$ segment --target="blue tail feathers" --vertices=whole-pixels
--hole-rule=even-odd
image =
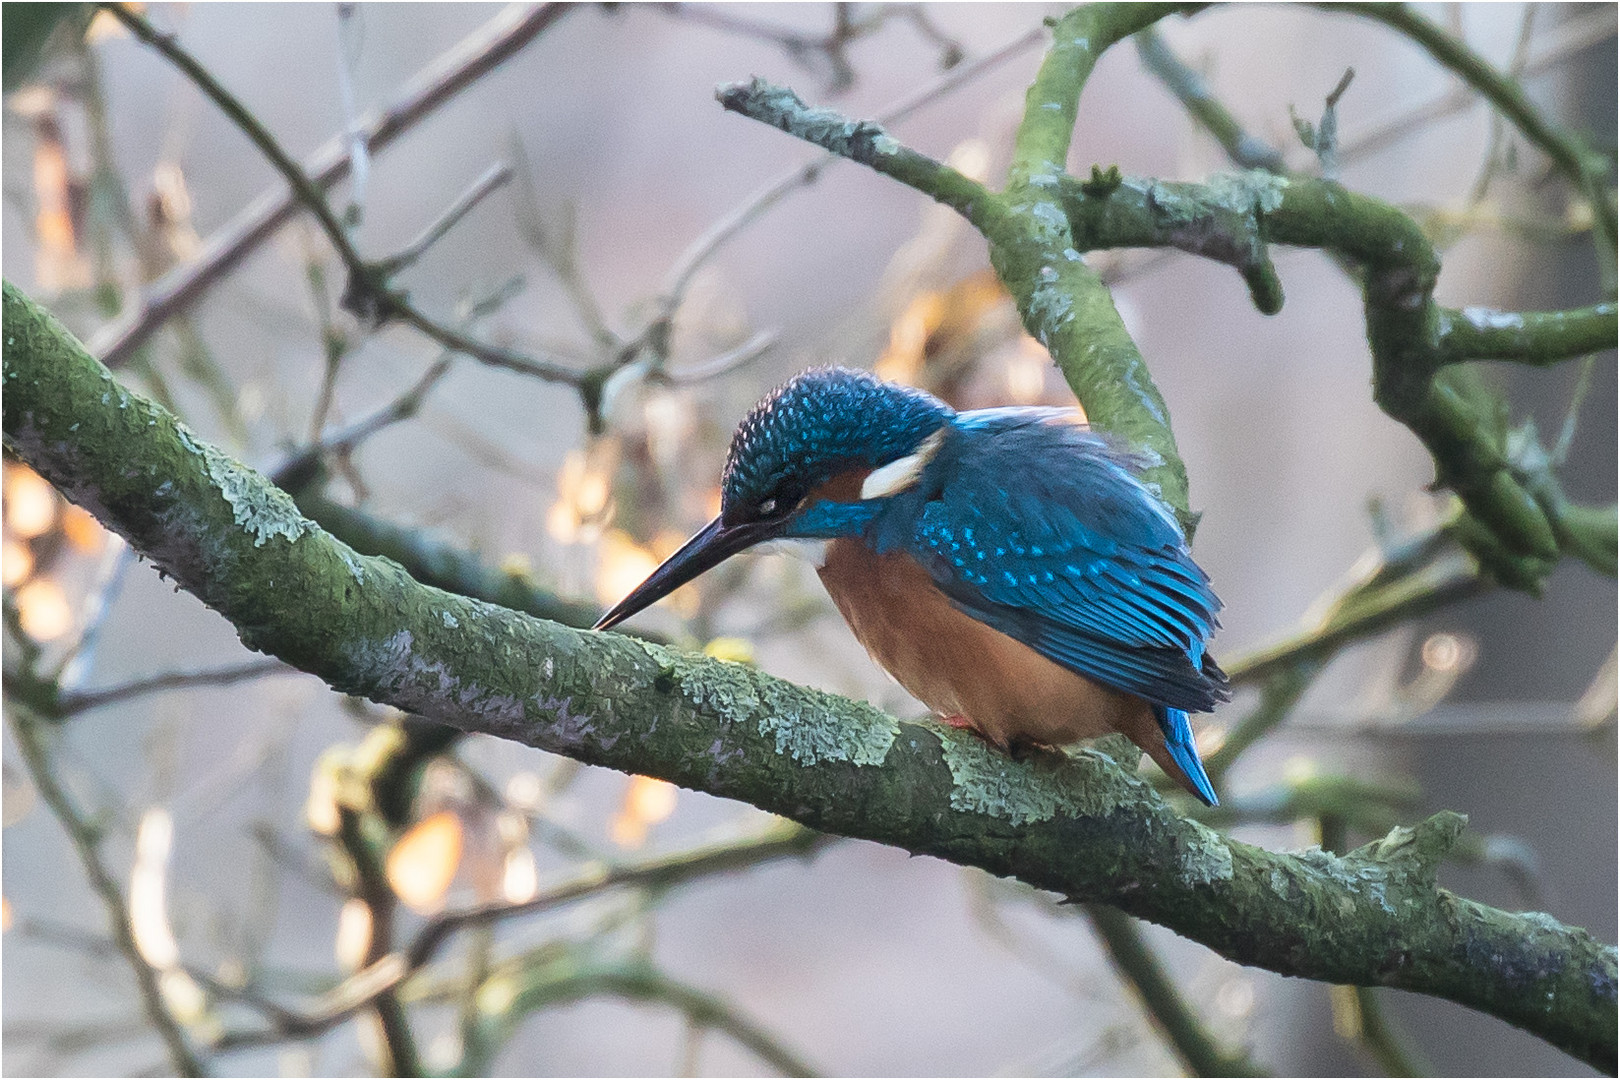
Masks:
[[[1155,717],[1165,736],[1167,751],[1198,798],[1210,807],[1218,806],[1218,798],[1198,754],[1186,711],[1154,705]]]

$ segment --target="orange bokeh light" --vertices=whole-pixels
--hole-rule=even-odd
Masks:
[[[21,539],[33,539],[49,531],[57,521],[58,506],[56,493],[49,483],[30,469],[18,466],[7,471],[5,490],[5,523],[12,536]]]
[[[440,909],[461,862],[463,847],[463,830],[459,816],[452,811],[440,811],[417,822],[395,843],[386,860],[386,875],[390,886],[402,902],[420,914],[432,914]]]
[[[56,582],[47,578],[34,579],[17,590],[15,599],[20,623],[24,632],[37,641],[53,640],[65,634],[73,625],[73,613],[62,587]]]

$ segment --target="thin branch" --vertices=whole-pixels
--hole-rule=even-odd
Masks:
[[[1450,91],[1402,112],[1363,131],[1343,144],[1340,156],[1343,161],[1363,158],[1422,131],[1436,121],[1473,107],[1481,102],[1481,96],[1467,85],[1459,85]],[[1599,7],[1586,14],[1569,18],[1537,37],[1542,51],[1528,61],[1522,76],[1527,78],[1548,72],[1573,55],[1615,36],[1615,20],[1611,11],[1604,7]]]
[[[744,367],[767,354],[778,343],[778,334],[774,331],[761,331],[735,348],[694,364],[674,370],[665,370],[660,373],[670,382],[679,385],[689,385],[721,377]]]
[[[1417,567],[1387,580],[1372,578],[1345,591],[1299,631],[1275,643],[1230,660],[1229,674],[1235,685],[1266,680],[1278,674],[1324,660],[1348,644],[1487,590],[1489,583],[1482,579],[1477,565],[1470,558],[1455,556]]]
[[[156,50],[196,85],[257,148],[288,184],[298,202],[313,216],[345,264],[352,282],[370,282],[371,272],[351,244],[346,231],[331,211],[321,191],[281,147],[258,118],[177,42],[175,34],[159,31],[131,7],[121,3],[102,4],[101,9],[114,17],[139,40]]]
[[[292,191],[278,189],[264,193],[206,241],[199,258],[172,271],[146,291],[138,305],[132,305],[123,319],[98,332],[90,348],[110,367],[117,368],[129,362],[140,347],[173,316],[191,306],[296,214],[300,204]],[[478,30],[433,61],[408,83],[394,103],[360,123],[360,136],[372,153],[379,152],[450,100],[517,53],[574,6],[563,2],[534,5],[512,4]],[[323,191],[350,174],[349,134],[329,141],[310,158],[303,171]]]
[[[686,248],[665,277],[661,290],[661,302],[665,310],[671,312],[680,305],[696,271],[727,243],[793,190],[814,183],[825,169],[840,160],[836,154],[830,154],[790,170],[764,186],[725,217],[718,220]],[[1045,28],[1036,28],[981,57],[966,62],[879,113],[878,124],[886,126],[898,123],[919,109],[1033,47],[1045,38]]]
[[[330,1029],[400,988],[410,977],[430,962],[444,943],[460,930],[490,926],[507,919],[542,912],[619,888],[667,889],[712,875],[747,868],[776,858],[811,855],[836,839],[791,825],[779,825],[757,837],[699,848],[635,866],[612,868],[599,865],[524,902],[489,904],[439,915],[427,923],[407,948],[383,955],[330,991],[307,1013],[297,1014],[278,1006],[270,1029],[227,1033],[215,1045],[222,1052],[295,1037],[308,1037]]]
[[[55,715],[64,719],[83,712],[127,701],[132,698],[170,690],[229,685],[274,674],[297,674],[275,658],[259,658],[220,668],[170,672],[145,677],[105,689],[65,693],[59,699]]]
[[[1606,169],[1599,156],[1574,135],[1551,124],[1540,113],[1516,78],[1501,74],[1463,42],[1404,4],[1352,3],[1321,4],[1325,9],[1350,13],[1381,22],[1408,38],[1485,98],[1533,144],[1545,152],[1590,205],[1596,225],[1594,240],[1608,295],[1612,295],[1615,287],[1617,231],[1616,204],[1603,176]]]
[[[449,372],[456,354],[447,350],[427,368],[419,379],[391,402],[377,411],[334,432],[325,433],[318,427],[312,432],[310,445],[296,452],[270,474],[277,485],[296,494],[313,483],[325,460],[332,457],[345,461],[362,442],[388,427],[416,416],[430,393]],[[464,325],[473,326],[479,318],[496,310],[518,291],[521,283],[515,280],[470,305],[463,320]],[[335,365],[328,364],[328,377],[323,383],[322,403],[329,402]],[[313,421],[321,421],[326,410],[318,409]]]
[[[498,161],[480,175],[438,218],[428,226],[400,252],[379,261],[379,267],[384,278],[390,278],[412,265],[484,199],[502,187],[513,178],[512,166]]]
[[[498,1008],[481,1011],[474,1029],[476,1045],[494,1044],[524,1016],[552,1006],[599,995],[609,995],[668,1005],[685,1013],[691,1023],[722,1032],[785,1076],[810,1077],[821,1075],[767,1031],[724,1000],[668,976],[644,960],[599,961],[581,949],[559,950],[545,947],[500,967],[491,979],[512,990]]]
[[[781,47],[793,61],[808,70],[814,70],[808,59],[818,54],[826,60],[829,74],[827,92],[835,94],[852,87],[856,73],[848,55],[849,45],[876,32],[891,18],[902,17],[911,21],[918,33],[941,49],[941,66],[949,70],[960,63],[964,52],[962,45],[939,30],[929,19],[925,8],[919,4],[888,3],[873,5],[868,13],[858,17],[851,17],[852,5],[834,4],[834,28],[824,35],[803,34],[769,23],[731,13],[724,8],[711,5],[684,3],[664,3],[656,6],[661,12],[728,32],[765,40]]]
[[[415,383],[391,402],[373,413],[337,430],[323,434],[313,445],[300,452],[273,472],[272,477],[279,486],[294,489],[301,486],[298,482],[326,456],[350,454],[365,440],[393,425],[409,419],[417,414],[431,390],[448,374],[456,354],[447,352],[432,363]]]
[[[370,173],[370,150],[355,107],[354,74],[359,65],[361,44],[363,39],[358,6],[353,3],[338,3],[337,8],[339,53],[337,67],[339,98],[345,123],[344,139],[346,143],[353,176],[350,201],[344,216],[351,227],[355,227],[363,215]]]
[[[1564,549],[1585,557],[1583,545],[1563,543],[1557,537],[1570,525],[1549,467],[1528,468],[1522,452],[1511,449],[1495,418],[1505,411],[1496,392],[1466,367],[1451,363],[1466,344],[1499,353],[1550,359],[1613,334],[1614,310],[1606,304],[1574,313],[1480,315],[1474,322],[1433,303],[1440,258],[1414,221],[1398,209],[1330,182],[1297,177],[1275,178],[1253,171],[1194,185],[1107,175],[1085,184],[1064,176],[1057,179],[1076,249],[1170,245],[1245,266],[1268,266],[1254,261],[1268,243],[1319,247],[1359,265],[1364,285],[1364,315],[1373,358],[1375,399],[1383,410],[1413,431],[1431,452],[1440,482],[1461,495],[1471,520],[1455,534],[1498,582],[1533,591]],[[1547,338],[1529,338],[1526,328],[1545,333]]]
[[[510,154],[516,161],[515,219],[520,234],[551,268],[573,304],[578,318],[600,352],[618,352],[624,345],[608,324],[601,307],[578,262],[574,211],[571,204],[563,204],[559,235],[553,237],[544,223],[531,165],[520,138],[514,131],[510,138]]]
[[[376,326],[394,319],[408,324],[446,348],[466,354],[483,363],[547,381],[582,387],[583,374],[556,363],[538,360],[498,346],[483,343],[451,327],[439,323],[413,306],[403,294],[388,288],[388,275],[394,268],[388,260],[370,264],[362,258],[329,207],[322,192],[280,146],[265,126],[168,34],[159,33],[145,19],[122,4],[108,7],[127,28],[180,69],[255,145],[285,179],[298,202],[311,212],[347,269],[343,307]]]
[[[178,1075],[192,1077],[206,1075],[203,1066],[190,1047],[181,1026],[165,1005],[156,970],[146,961],[134,939],[128,910],[120,886],[102,862],[99,833],[57,780],[52,768],[40,720],[27,709],[14,703],[7,711],[15,740],[37,790],[72,842],[91,885],[106,911],[111,938],[132,970],[148,1022],[156,1029],[167,1050],[171,1066]]]
[[[1471,208],[1483,202],[1493,181],[1505,166],[1504,157],[1511,153],[1512,145],[1505,140],[1506,126],[1503,116],[1498,112],[1492,111],[1489,134],[1479,173],[1467,196],[1466,203]],[[1535,34],[1535,23],[1539,4],[1525,4],[1521,14],[1519,34],[1506,76],[1515,81],[1521,81],[1524,75]]]
[[[597,867],[526,902],[493,904],[440,915],[424,927],[407,952],[408,967],[413,971],[427,963],[445,940],[460,929],[491,924],[510,918],[547,910],[615,888],[635,887],[662,890],[713,874],[748,868],[762,862],[788,856],[810,857],[836,839],[786,822],[776,826],[759,837],[717,844],[682,853],[642,865],[616,868]]]
[[[1424,1077],[1438,1075],[1423,1051],[1384,1009],[1387,992],[1377,988],[1357,986],[1349,989],[1355,1004],[1360,1043],[1374,1059],[1386,1075],[1394,1077]]]
[[[746,83],[725,84],[715,91],[722,107],[759,121],[841,156],[862,163],[953,208],[976,223],[982,208],[990,204],[990,193],[980,184],[951,167],[901,145],[877,121],[851,121],[831,109],[811,109],[793,91],[756,78]]]
[[[353,872],[348,885],[350,896],[366,906],[368,931],[362,964],[368,969],[391,954],[399,902],[387,878],[386,859],[389,836],[386,827],[378,828],[377,789],[386,783],[385,769],[426,755],[412,755],[408,737],[396,754],[382,755],[388,763],[360,778],[374,804],[363,808],[340,802],[337,808],[339,827],[335,838]],[[394,986],[381,986],[365,1003],[375,1018],[382,1037],[372,1049],[377,1074],[387,1076],[423,1076],[411,1023]],[[395,777],[407,770],[400,767],[386,774]]]
[[[341,366],[349,348],[349,338],[335,325],[324,263],[314,251],[307,251],[305,257],[305,275],[314,308],[323,361],[322,377],[310,418],[309,439],[316,440],[325,426],[334,400],[336,385]]]
[[[1086,905],[1084,911],[1101,940],[1118,975],[1134,990],[1152,1022],[1193,1077],[1239,1077],[1272,1075],[1244,1053],[1225,1050],[1181,993],[1130,917],[1107,905]]]
[[[1169,47],[1155,28],[1150,27],[1134,35],[1138,53],[1144,67],[1170,89],[1195,121],[1220,143],[1228,158],[1241,168],[1257,168],[1280,175],[1288,171],[1282,154],[1267,142],[1247,132],[1231,112],[1213,94],[1203,77],[1179,58]]]
[[[589,375],[554,360],[544,360],[479,340],[433,319],[397,296],[392,302],[392,316],[416,329],[443,347],[466,355],[488,366],[504,369],[545,381],[582,388]]]
[[[1325,665],[1325,661],[1310,655],[1320,648],[1326,654],[1329,647],[1321,645],[1318,638],[1313,637],[1304,642],[1296,643],[1294,652],[1287,654],[1287,660],[1274,663],[1261,688],[1261,699],[1245,716],[1230,727],[1218,748],[1206,758],[1206,771],[1217,783],[1242,753],[1283,723]]]

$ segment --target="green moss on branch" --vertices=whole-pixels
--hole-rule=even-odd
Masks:
[[[1385,411],[1408,426],[1433,454],[1439,480],[1459,493],[1480,529],[1459,535],[1500,582],[1534,590],[1563,549],[1586,558],[1584,535],[1561,543],[1560,497],[1545,478],[1531,477],[1511,452],[1497,419],[1506,410],[1498,395],[1474,377],[1449,365],[1471,359],[1513,359],[1542,365],[1614,345],[1615,306],[1602,304],[1569,312],[1517,313],[1446,309],[1432,300],[1441,262],[1418,225],[1399,209],[1324,180],[1288,178],[1254,170],[1193,184],[1129,178],[1104,193],[1066,176],[1059,183],[1077,250],[1172,246],[1237,266],[1253,288],[1270,274],[1269,244],[1316,247],[1354,262],[1361,272],[1367,335],[1373,355],[1375,398]]]

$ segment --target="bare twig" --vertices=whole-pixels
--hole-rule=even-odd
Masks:
[[[119,885],[101,859],[99,832],[59,783],[52,768],[40,720],[32,711],[13,702],[7,710],[14,738],[29,771],[31,779],[75,847],[92,888],[105,909],[112,938],[134,974],[145,1014],[164,1042],[173,1069],[181,1076],[204,1076],[202,1064],[194,1054],[181,1027],[164,1002],[157,971],[145,960],[135,942],[128,909]]]
[[[1330,10],[1350,12],[1385,24],[1425,50],[1433,60],[1452,71],[1518,129],[1527,141],[1543,150],[1591,207],[1594,223],[1594,241],[1607,292],[1614,289],[1617,229],[1616,206],[1604,175],[1602,160],[1580,138],[1550,123],[1525,93],[1520,79],[1502,74],[1471,50],[1466,43],[1406,6],[1351,3],[1331,3],[1319,5]]]
[[[380,261],[384,277],[390,277],[413,264],[480,202],[512,179],[513,171],[505,162],[497,162],[488,169],[442,213],[440,217],[424,229],[422,233],[398,253]]]
[[[1270,1075],[1245,1054],[1224,1049],[1181,993],[1130,917],[1114,908],[1103,905],[1086,905],[1084,911],[1101,940],[1117,973],[1135,992],[1154,1025],[1193,1076],[1205,1077]]]
[[[353,229],[363,214],[370,170],[370,152],[366,137],[356,110],[354,88],[354,72],[358,65],[361,43],[363,37],[358,6],[353,3],[339,3],[337,7],[339,22],[338,88],[345,124],[344,138],[352,166],[351,198],[344,215],[345,222]]]
[[[768,41],[782,48],[789,58],[807,70],[814,72],[813,58],[820,57],[828,67],[828,93],[835,93],[849,88],[855,81],[855,69],[848,56],[848,48],[853,42],[877,32],[891,18],[904,18],[911,22],[919,34],[941,49],[941,67],[948,69],[958,66],[964,54],[962,45],[934,25],[922,5],[895,3],[874,5],[868,14],[852,15],[853,4],[833,5],[834,27],[824,35],[804,34],[710,5],[683,3],[665,3],[657,6],[665,13],[727,32]]]
[[[389,262],[369,263],[363,259],[332,212],[321,191],[281,147],[265,126],[170,35],[157,32],[144,18],[120,4],[109,8],[133,34],[160,52],[198,86],[257,147],[289,184],[297,201],[310,211],[344,264],[348,275],[342,305],[362,319],[377,325],[395,320],[408,324],[446,348],[461,352],[483,363],[541,379],[582,387],[582,374],[555,363],[535,359],[501,347],[481,342],[451,327],[439,323],[410,304],[404,294],[388,288]]]
[[[535,948],[500,965],[482,987],[473,988],[482,1006],[473,1016],[459,1072],[464,1075],[479,1075],[492,1046],[498,1045],[524,1017],[540,1010],[604,994],[667,1005],[683,1012],[690,1024],[722,1032],[787,1077],[820,1075],[774,1036],[722,998],[675,979],[640,957],[600,959],[595,945],[552,943]],[[498,984],[503,993],[482,993],[483,988]]]
[[[514,132],[510,140],[510,156],[516,161],[515,217],[519,232],[527,242],[548,264],[568,295],[582,324],[600,352],[617,353],[624,345],[607,323],[601,307],[578,264],[576,246],[575,216],[571,204],[563,204],[561,225],[555,238],[545,224],[531,166],[520,138]]]
[[[1504,148],[1505,124],[1500,112],[1492,112],[1489,135],[1479,174],[1466,201],[1471,208],[1483,201],[1493,181],[1505,166],[1503,157],[1511,153],[1511,144]],[[1539,4],[1525,4],[1521,15],[1519,32],[1513,56],[1508,67],[1508,77],[1515,80],[1522,79],[1529,60],[1529,53],[1534,38],[1535,22]]]
[[[1221,144],[1230,160],[1242,168],[1257,168],[1280,174],[1287,171],[1282,154],[1273,146],[1246,131],[1228,109],[1214,96],[1205,80],[1172,51],[1155,28],[1150,27],[1135,36],[1138,53],[1144,66],[1173,92],[1191,116]]]
[[[1423,1077],[1436,1075],[1435,1069],[1424,1052],[1384,1009],[1387,991],[1372,987],[1349,987],[1354,1001],[1360,1043],[1389,1077]]]
[[[277,189],[264,193],[207,241],[199,258],[169,273],[147,291],[138,305],[132,305],[124,318],[99,332],[89,348],[111,368],[121,367],[170,318],[191,306],[296,214],[299,203],[291,191]],[[382,150],[426,117],[514,55],[570,9],[569,3],[551,3],[536,5],[513,4],[460,43],[437,58],[408,83],[395,103],[359,125],[364,141],[373,154]],[[333,139],[310,157],[304,171],[320,189],[328,188],[351,174],[350,138],[346,135]]]
[[[1354,588],[1339,598],[1328,614],[1312,621],[1306,629],[1275,644],[1244,655],[1232,662],[1228,669],[1234,684],[1258,681],[1297,663],[1326,656],[1352,641],[1488,589],[1490,585],[1473,559],[1459,553],[1373,588]]]
[[[1342,162],[1364,157],[1420,132],[1437,120],[1480,104],[1481,98],[1466,85],[1461,85],[1448,92],[1387,119],[1344,143],[1340,154]],[[1526,62],[1521,76],[1527,78],[1544,73],[1577,53],[1615,35],[1615,21],[1612,11],[1605,8],[1571,18],[1539,36],[1542,51]]]
[[[444,914],[430,921],[406,950],[385,954],[322,997],[316,1008],[289,1021],[290,1014],[269,1017],[271,1029],[228,1033],[217,1042],[216,1049],[227,1050],[316,1034],[331,1028],[395,990],[431,960],[441,945],[461,929],[490,925],[508,918],[540,912],[620,887],[664,889],[696,878],[742,868],[782,856],[811,854],[835,839],[784,822],[758,837],[701,848],[636,866],[613,869],[599,866],[526,902],[489,904]]]
[[[665,313],[672,313],[681,303],[697,271],[722,247],[792,191],[815,182],[824,169],[841,159],[830,153],[792,169],[764,186],[730,213],[716,222],[688,246],[666,275],[661,291],[660,303]],[[1037,45],[1045,38],[1045,27],[1037,27],[982,57],[965,62],[882,111],[878,122],[886,125],[900,122],[918,110]]]
[[[332,213],[320,188],[310,181],[302,169],[283,149],[257,117],[177,42],[173,34],[159,31],[141,15],[126,5],[114,3],[102,6],[137,38],[160,53],[198,87],[264,155],[292,189],[295,198],[314,217],[346,265],[351,281],[371,281],[371,271],[352,246],[345,230]]]
[[[777,344],[778,334],[774,331],[762,331],[735,348],[679,370],[664,370],[662,375],[674,384],[692,384],[716,378],[733,372],[753,362],[766,354]]]
[[[391,402],[377,411],[334,432],[324,433],[318,430],[311,437],[311,443],[291,456],[271,473],[273,481],[296,496],[313,480],[323,461],[331,455],[344,460],[365,440],[390,426],[415,416],[434,387],[448,374],[456,354],[447,350],[426,369],[419,379]],[[462,322],[470,327],[480,318],[496,310],[517,291],[521,283],[517,279],[470,305]],[[323,410],[316,415],[317,421],[325,415]]]
[[[537,378],[543,381],[558,383],[580,388],[584,383],[586,374],[554,360],[540,359],[476,339],[454,328],[434,320],[402,300],[396,300],[394,314],[401,321],[410,325],[445,348],[464,354],[486,365]]]
[[[233,665],[212,669],[170,672],[145,677],[105,689],[67,693],[60,698],[57,715],[63,718],[149,694],[169,690],[228,685],[273,674],[297,674],[296,670],[273,658],[259,658]]]

